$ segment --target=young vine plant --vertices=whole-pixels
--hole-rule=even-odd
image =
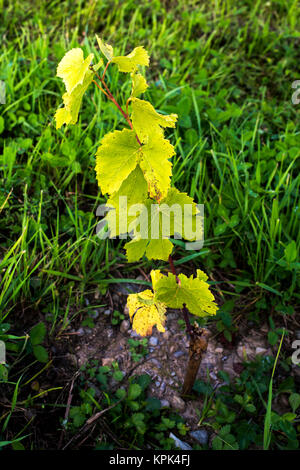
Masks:
[[[173,243],[164,233],[161,219],[166,207],[178,206],[182,208],[187,204],[192,205],[191,218],[195,219],[198,212],[196,204],[191,197],[171,186],[172,164],[170,160],[175,154],[175,149],[168,139],[164,137],[165,128],[174,128],[177,120],[177,114],[164,115],[156,111],[150,102],[139,98],[149,87],[141,71],[144,66],[149,67],[149,55],[143,47],[137,47],[126,56],[115,55],[113,47],[97,37],[99,48],[105,59],[93,64],[94,54],[89,54],[85,60],[82,48],[74,48],[67,52],[57,67],[57,76],[63,79],[66,90],[63,96],[63,106],[56,111],[55,117],[57,129],[77,122],[83,96],[90,85],[96,86],[119,110],[123,128],[108,133],[102,138],[96,154],[96,175],[102,194],[108,196],[107,205],[115,210],[117,223],[111,225],[111,236],[120,236],[132,232],[132,239],[125,244],[126,255],[129,262],[136,262],[144,256],[148,259],[169,261],[171,270],[167,275],[156,269],[151,271],[152,289],[128,295],[127,304],[133,329],[142,336],[151,335],[154,324],[160,332],[164,332],[167,308],[182,309],[188,330],[192,332],[188,312],[199,317],[203,317],[216,314],[217,308],[214,297],[209,288],[207,275],[199,269],[195,277],[176,273],[172,257]],[[127,100],[125,110],[116,100],[105,79],[108,69],[115,65],[121,73],[128,74],[131,84],[131,93]],[[138,229],[138,218],[129,214],[125,217],[119,200],[126,195],[128,206],[139,205],[148,209],[148,232],[142,237]],[[194,235],[182,220],[178,222],[170,210],[169,215],[170,237],[178,234],[185,240],[193,240]],[[160,231],[155,237],[151,236],[154,220]],[[113,211],[109,211],[105,219],[109,225]]]

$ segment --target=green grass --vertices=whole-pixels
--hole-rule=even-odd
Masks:
[[[22,323],[30,315],[29,326],[37,322],[31,318],[45,317],[52,335],[62,331],[81,314],[87,314],[89,309],[83,300],[98,289],[104,293],[109,282],[118,282],[120,270],[125,278],[134,275],[137,266],[127,265],[120,241],[100,241],[96,236],[96,207],[104,200],[98,189],[94,170],[96,149],[102,136],[120,125],[122,121],[118,111],[95,90],[90,89],[83,102],[78,125],[56,131],[53,118],[63,92],[61,80],[56,77],[56,66],[66,51],[77,45],[99,57],[94,32],[113,44],[120,54],[142,44],[151,54],[151,66],[147,76],[150,87],[145,95],[159,111],[179,114],[178,127],[169,135],[177,153],[173,160],[173,183],[205,206],[205,247],[199,252],[184,252],[179,242],[175,251],[176,266],[200,267],[213,276],[215,290],[225,300],[244,296],[246,303],[258,302],[253,315],[259,318],[272,309],[279,313],[295,307],[298,299],[297,288],[299,233],[299,174],[297,163],[300,154],[299,105],[292,105],[292,82],[299,78],[299,54],[300,38],[298,1],[279,0],[267,2],[250,0],[201,2],[191,0],[174,2],[159,1],[143,2],[81,1],[15,2],[0,2],[2,46],[0,56],[0,80],[5,80],[7,103],[0,106],[0,323],[10,325],[10,335],[18,335],[16,328],[22,311]],[[107,79],[119,102],[124,105],[129,90],[122,74],[110,69]],[[149,271],[151,263],[144,261],[137,265]],[[10,340],[12,351],[18,340]],[[99,305],[105,300],[100,296]]]

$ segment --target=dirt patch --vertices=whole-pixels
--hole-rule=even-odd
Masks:
[[[128,292],[140,290],[138,285],[120,285],[110,295],[111,309],[105,308],[97,310],[98,316],[93,329],[87,328],[80,328],[77,332],[76,344],[71,358],[79,367],[92,359],[97,359],[101,365],[108,365],[117,360],[120,369],[128,376],[135,374],[149,374],[153,381],[149,389],[149,395],[159,398],[164,406],[171,406],[181,414],[191,428],[195,428],[198,420],[196,410],[201,410],[202,406],[201,400],[185,401],[180,396],[188,359],[189,338],[178,322],[182,317],[180,311],[170,310],[167,316],[166,329],[165,333],[160,333],[154,327],[152,336],[148,340],[148,354],[137,363],[133,361],[128,342],[129,338],[142,339],[131,328],[127,312],[124,306]],[[211,329],[207,352],[203,357],[198,377],[205,381],[209,380],[211,385],[215,388],[219,387],[223,382],[216,376],[221,369],[228,373],[231,378],[238,375],[243,371],[242,360],[253,360],[257,354],[271,354],[267,339],[267,326],[260,327],[260,331],[246,331],[246,324],[244,332],[242,325],[234,349],[229,343],[227,348]],[[114,308],[125,311],[125,320],[118,326],[111,326],[111,315]]]

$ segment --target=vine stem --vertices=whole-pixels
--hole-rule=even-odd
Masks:
[[[108,62],[103,73],[102,77],[97,74],[97,72],[94,72],[97,78],[99,79],[106,90],[106,92],[98,85],[96,81],[93,81],[97,86],[115,105],[121,113],[125,119],[132,130],[133,130],[133,126],[129,116],[122,108],[117,101],[108,87],[104,80],[105,74],[110,63],[111,62]],[[140,140],[136,134],[136,139],[139,145],[141,146],[142,144]]]

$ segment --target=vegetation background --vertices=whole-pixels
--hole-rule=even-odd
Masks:
[[[105,306],[110,285],[135,278],[141,269],[148,273],[152,265],[145,260],[137,265],[127,264],[119,241],[101,241],[95,235],[95,209],[103,200],[98,189],[94,170],[96,149],[102,136],[119,126],[120,117],[113,105],[91,87],[84,99],[78,125],[56,131],[53,115],[61,100],[63,85],[56,75],[56,66],[67,50],[77,46],[100,57],[94,38],[95,32],[124,55],[140,44],[147,49],[151,57],[146,96],[160,112],[179,114],[178,126],[168,134],[178,153],[173,160],[173,183],[205,206],[205,246],[200,252],[185,252],[178,241],[175,250],[176,265],[192,271],[199,267],[209,274],[221,308],[215,322],[216,329],[233,345],[241,314],[255,329],[268,322],[268,342],[276,349],[269,363],[259,361],[246,370],[249,376],[269,379],[283,328],[285,333],[278,365],[281,374],[271,390],[273,397],[284,393],[289,409],[274,417],[268,429],[274,430],[266,447],[297,448],[299,436],[299,380],[292,378],[291,345],[300,329],[297,305],[299,298],[299,171],[300,137],[298,121],[300,103],[292,104],[292,83],[299,78],[300,23],[299,2],[295,0],[217,0],[208,2],[191,0],[111,1],[0,1],[1,19],[0,79],[6,86],[6,104],[0,104],[0,339],[6,342],[8,365],[0,365],[0,436],[3,448],[55,448],[57,437],[54,430],[60,427],[68,434],[81,427],[100,404],[82,394],[77,396],[79,408],[70,428],[63,421],[68,402],[59,402],[57,388],[65,385],[54,381],[47,391],[40,388],[37,378],[50,373],[56,355],[50,349],[58,337],[87,319],[94,305],[87,305],[85,297],[99,292],[97,305]],[[268,386],[246,388],[249,378],[240,384],[228,384],[224,391],[249,417],[240,418],[241,429],[232,429],[234,419],[224,417],[219,424],[220,439],[213,446],[218,449],[226,440],[232,448],[253,448],[263,446],[261,436],[266,423]],[[171,446],[170,440],[160,441],[172,425],[162,424],[161,412],[151,408],[143,416],[131,418],[132,437],[129,448],[146,447],[145,425],[153,434],[152,446]],[[123,106],[128,87],[123,76],[113,67],[108,74],[109,85]],[[115,409],[119,430],[135,407],[128,404]],[[42,430],[46,407],[54,408],[49,425],[54,434],[45,437]],[[255,437],[245,443],[245,423],[256,422]],[[261,409],[246,411],[247,395],[252,401],[261,400]],[[136,400],[144,401],[142,385]],[[111,446],[104,432],[103,445]],[[214,402],[207,405],[213,411],[218,405]],[[238,392],[244,401],[233,400]],[[230,414],[235,405],[226,403]]]

